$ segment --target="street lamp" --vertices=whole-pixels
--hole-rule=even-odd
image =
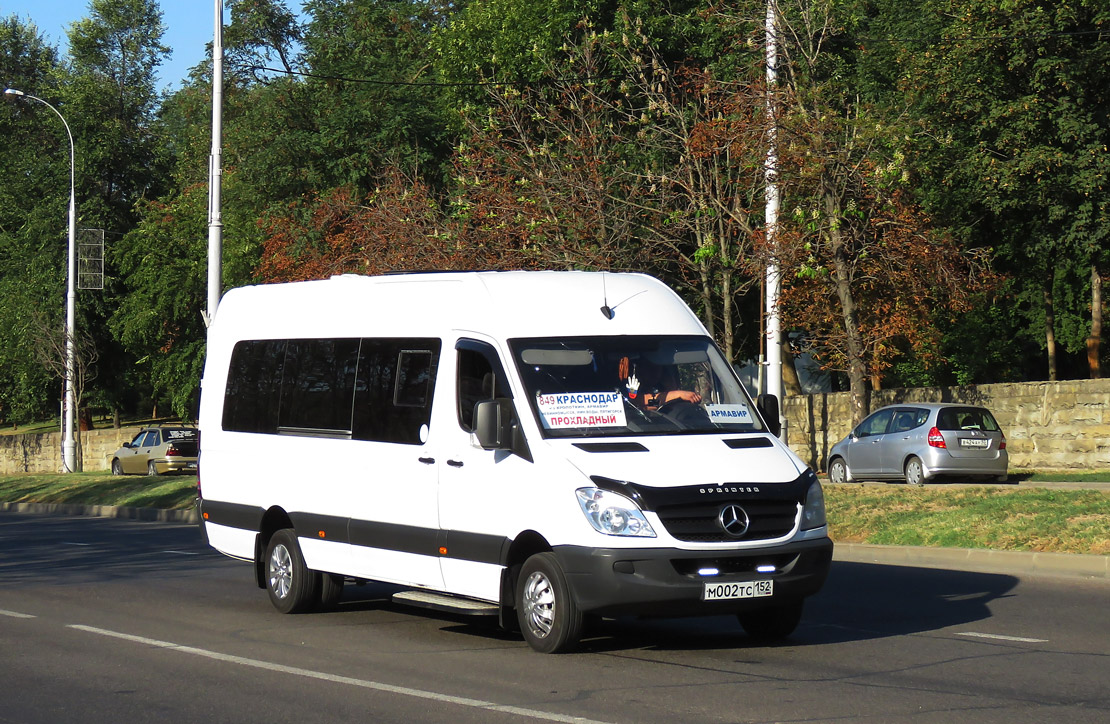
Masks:
[[[68,261],[66,311],[67,316],[65,341],[66,353],[64,386],[65,391],[63,443],[62,448],[64,472],[76,472],[76,444],[74,436],[75,404],[74,383],[75,361],[75,289],[76,267],[75,232],[75,148],[72,134],[67,122],[59,111],[51,103],[13,88],[8,88],[3,91],[5,95],[37,101],[49,107],[61,120],[66,130],[70,144],[70,194],[68,218]]]

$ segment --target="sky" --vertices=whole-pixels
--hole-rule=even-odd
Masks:
[[[173,51],[158,69],[160,87],[171,91],[179,88],[189,69],[206,58],[206,44],[213,40],[214,30],[215,0],[157,0],[162,11],[165,30],[162,42]],[[65,54],[67,43],[67,31],[70,24],[89,15],[89,0],[0,0],[0,17],[6,18],[15,13],[21,20],[33,22],[48,43],[57,47]],[[224,19],[227,23],[230,18],[225,6]]]

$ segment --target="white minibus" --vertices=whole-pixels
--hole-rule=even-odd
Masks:
[[[777,437],[778,403],[773,397],[756,404],[694,313],[664,283],[643,274],[515,271],[345,275],[317,281],[250,286],[227,292],[210,327],[201,396],[198,513],[207,543],[228,556],[254,563],[257,582],[281,612],[292,613],[333,606],[349,581],[393,583],[397,602],[496,617],[499,625],[518,630],[537,652],[568,651],[580,641],[585,620],[625,615],[668,616],[735,615],[748,635],[765,641],[786,637],[798,626],[804,599],[820,590],[832,560],[822,490],[815,474]]]

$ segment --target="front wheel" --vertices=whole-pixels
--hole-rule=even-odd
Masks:
[[[266,555],[266,588],[271,601],[280,612],[290,614],[303,612],[312,609],[319,599],[319,574],[307,568],[297,542],[295,532],[291,529],[281,529],[274,533],[267,546]]]
[[[912,457],[905,463],[904,474],[906,483],[912,486],[920,486],[924,485],[925,477],[923,465],[920,459],[916,457]]]
[[[111,465],[111,474],[114,476],[121,476],[124,474],[122,469],[122,465],[118,459],[113,459]]]
[[[582,633],[584,616],[574,601],[564,574],[553,553],[546,552],[533,555],[524,563],[518,579],[515,604],[520,628],[527,643],[535,650],[541,653],[558,653],[573,649],[577,644]]]
[[[787,637],[793,633],[800,621],[804,603],[800,600],[795,602],[784,603],[772,608],[766,608],[738,614],[737,618],[747,634],[752,638],[761,642],[769,642],[778,641]]]

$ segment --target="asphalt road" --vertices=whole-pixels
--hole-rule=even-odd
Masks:
[[[804,621],[789,644],[771,647],[752,645],[732,618],[607,621],[586,640],[581,653],[553,657],[535,654],[518,638],[481,623],[388,604],[384,587],[349,587],[337,612],[282,617],[252,583],[250,567],[205,550],[194,526],[96,518],[0,513],[0,722],[266,722],[782,722],[1103,722],[1110,719],[1110,581],[1004,575],[836,561],[825,590],[810,601]]]

